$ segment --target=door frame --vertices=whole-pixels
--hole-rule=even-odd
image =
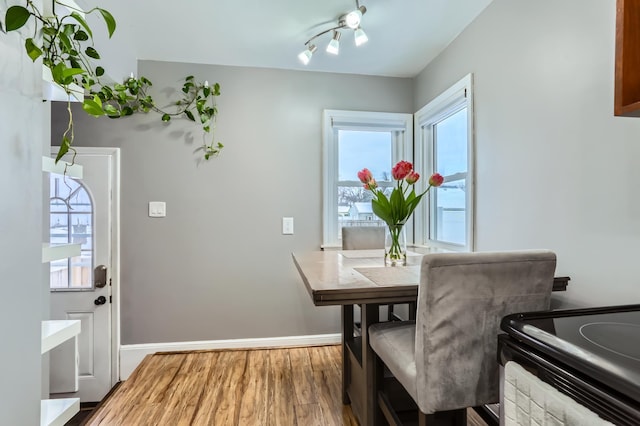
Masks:
[[[110,344],[111,352],[111,388],[120,380],[120,358],[119,354],[120,350],[120,241],[121,237],[120,228],[120,188],[121,184],[120,177],[120,148],[114,147],[74,147],[79,155],[88,155],[111,156],[111,174],[112,180],[111,191],[111,217],[109,233],[111,240],[111,267],[108,275],[111,280],[111,291],[112,303],[110,303],[111,315],[111,340]],[[52,147],[53,155],[57,152],[58,147]]]

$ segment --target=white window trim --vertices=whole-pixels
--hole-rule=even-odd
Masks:
[[[466,205],[467,209],[466,224],[466,230],[467,240],[465,245],[453,244],[427,238],[433,202],[430,192],[427,198],[418,208],[414,217],[416,244],[425,245],[455,251],[475,251],[475,186],[474,121],[473,98],[473,74],[468,74],[425,106],[415,113],[414,121],[416,140],[414,145],[415,159],[415,169],[425,171],[425,178],[435,172],[433,158],[433,141],[432,132],[423,130],[425,126],[429,127],[447,115],[457,106],[461,107],[466,106],[468,123],[467,148],[467,180]],[[425,190],[427,179],[420,179],[418,189]]]
[[[392,155],[392,165],[403,159],[409,161],[413,158],[413,114],[335,110],[323,110],[323,241],[322,248],[341,248],[340,241],[336,239],[338,232],[337,206],[338,200],[337,188],[338,180],[338,149],[334,133],[338,129],[359,130],[370,130],[374,128],[403,130],[405,138],[401,143],[395,143]],[[412,235],[412,228],[409,223],[407,230],[407,235]],[[362,185],[358,180],[355,185]]]

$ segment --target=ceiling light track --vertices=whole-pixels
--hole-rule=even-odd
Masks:
[[[327,29],[318,33],[305,42],[306,49],[297,56],[305,66],[309,63],[313,55],[317,49],[316,45],[312,43],[315,39],[331,32],[333,33],[332,38],[327,46],[326,52],[336,55],[339,53],[339,46],[341,35],[340,30],[353,30],[355,45],[360,46],[368,41],[368,37],[360,25],[363,16],[367,10],[365,6],[361,6],[358,0],[356,0],[356,9],[342,15],[339,18],[336,26]]]

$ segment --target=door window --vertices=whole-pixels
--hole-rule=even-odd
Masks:
[[[50,244],[81,244],[81,255],[75,257],[57,260],[50,263],[50,287],[52,291],[69,290],[80,290],[93,289],[94,219],[94,214],[92,198],[86,187],[80,181],[50,173]]]

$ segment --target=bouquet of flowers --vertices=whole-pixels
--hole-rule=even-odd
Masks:
[[[406,247],[400,244],[400,234],[405,224],[425,194],[433,187],[439,187],[444,182],[444,178],[436,172],[429,179],[429,185],[425,191],[419,194],[415,193],[414,184],[420,179],[420,175],[414,170],[412,163],[405,161],[399,161],[392,169],[392,176],[396,184],[388,198],[378,185],[371,172],[366,168],[358,172],[358,177],[363,184],[365,189],[370,190],[374,196],[372,200],[372,211],[387,224],[391,241],[386,246],[385,258],[390,261],[391,265],[406,264]]]

